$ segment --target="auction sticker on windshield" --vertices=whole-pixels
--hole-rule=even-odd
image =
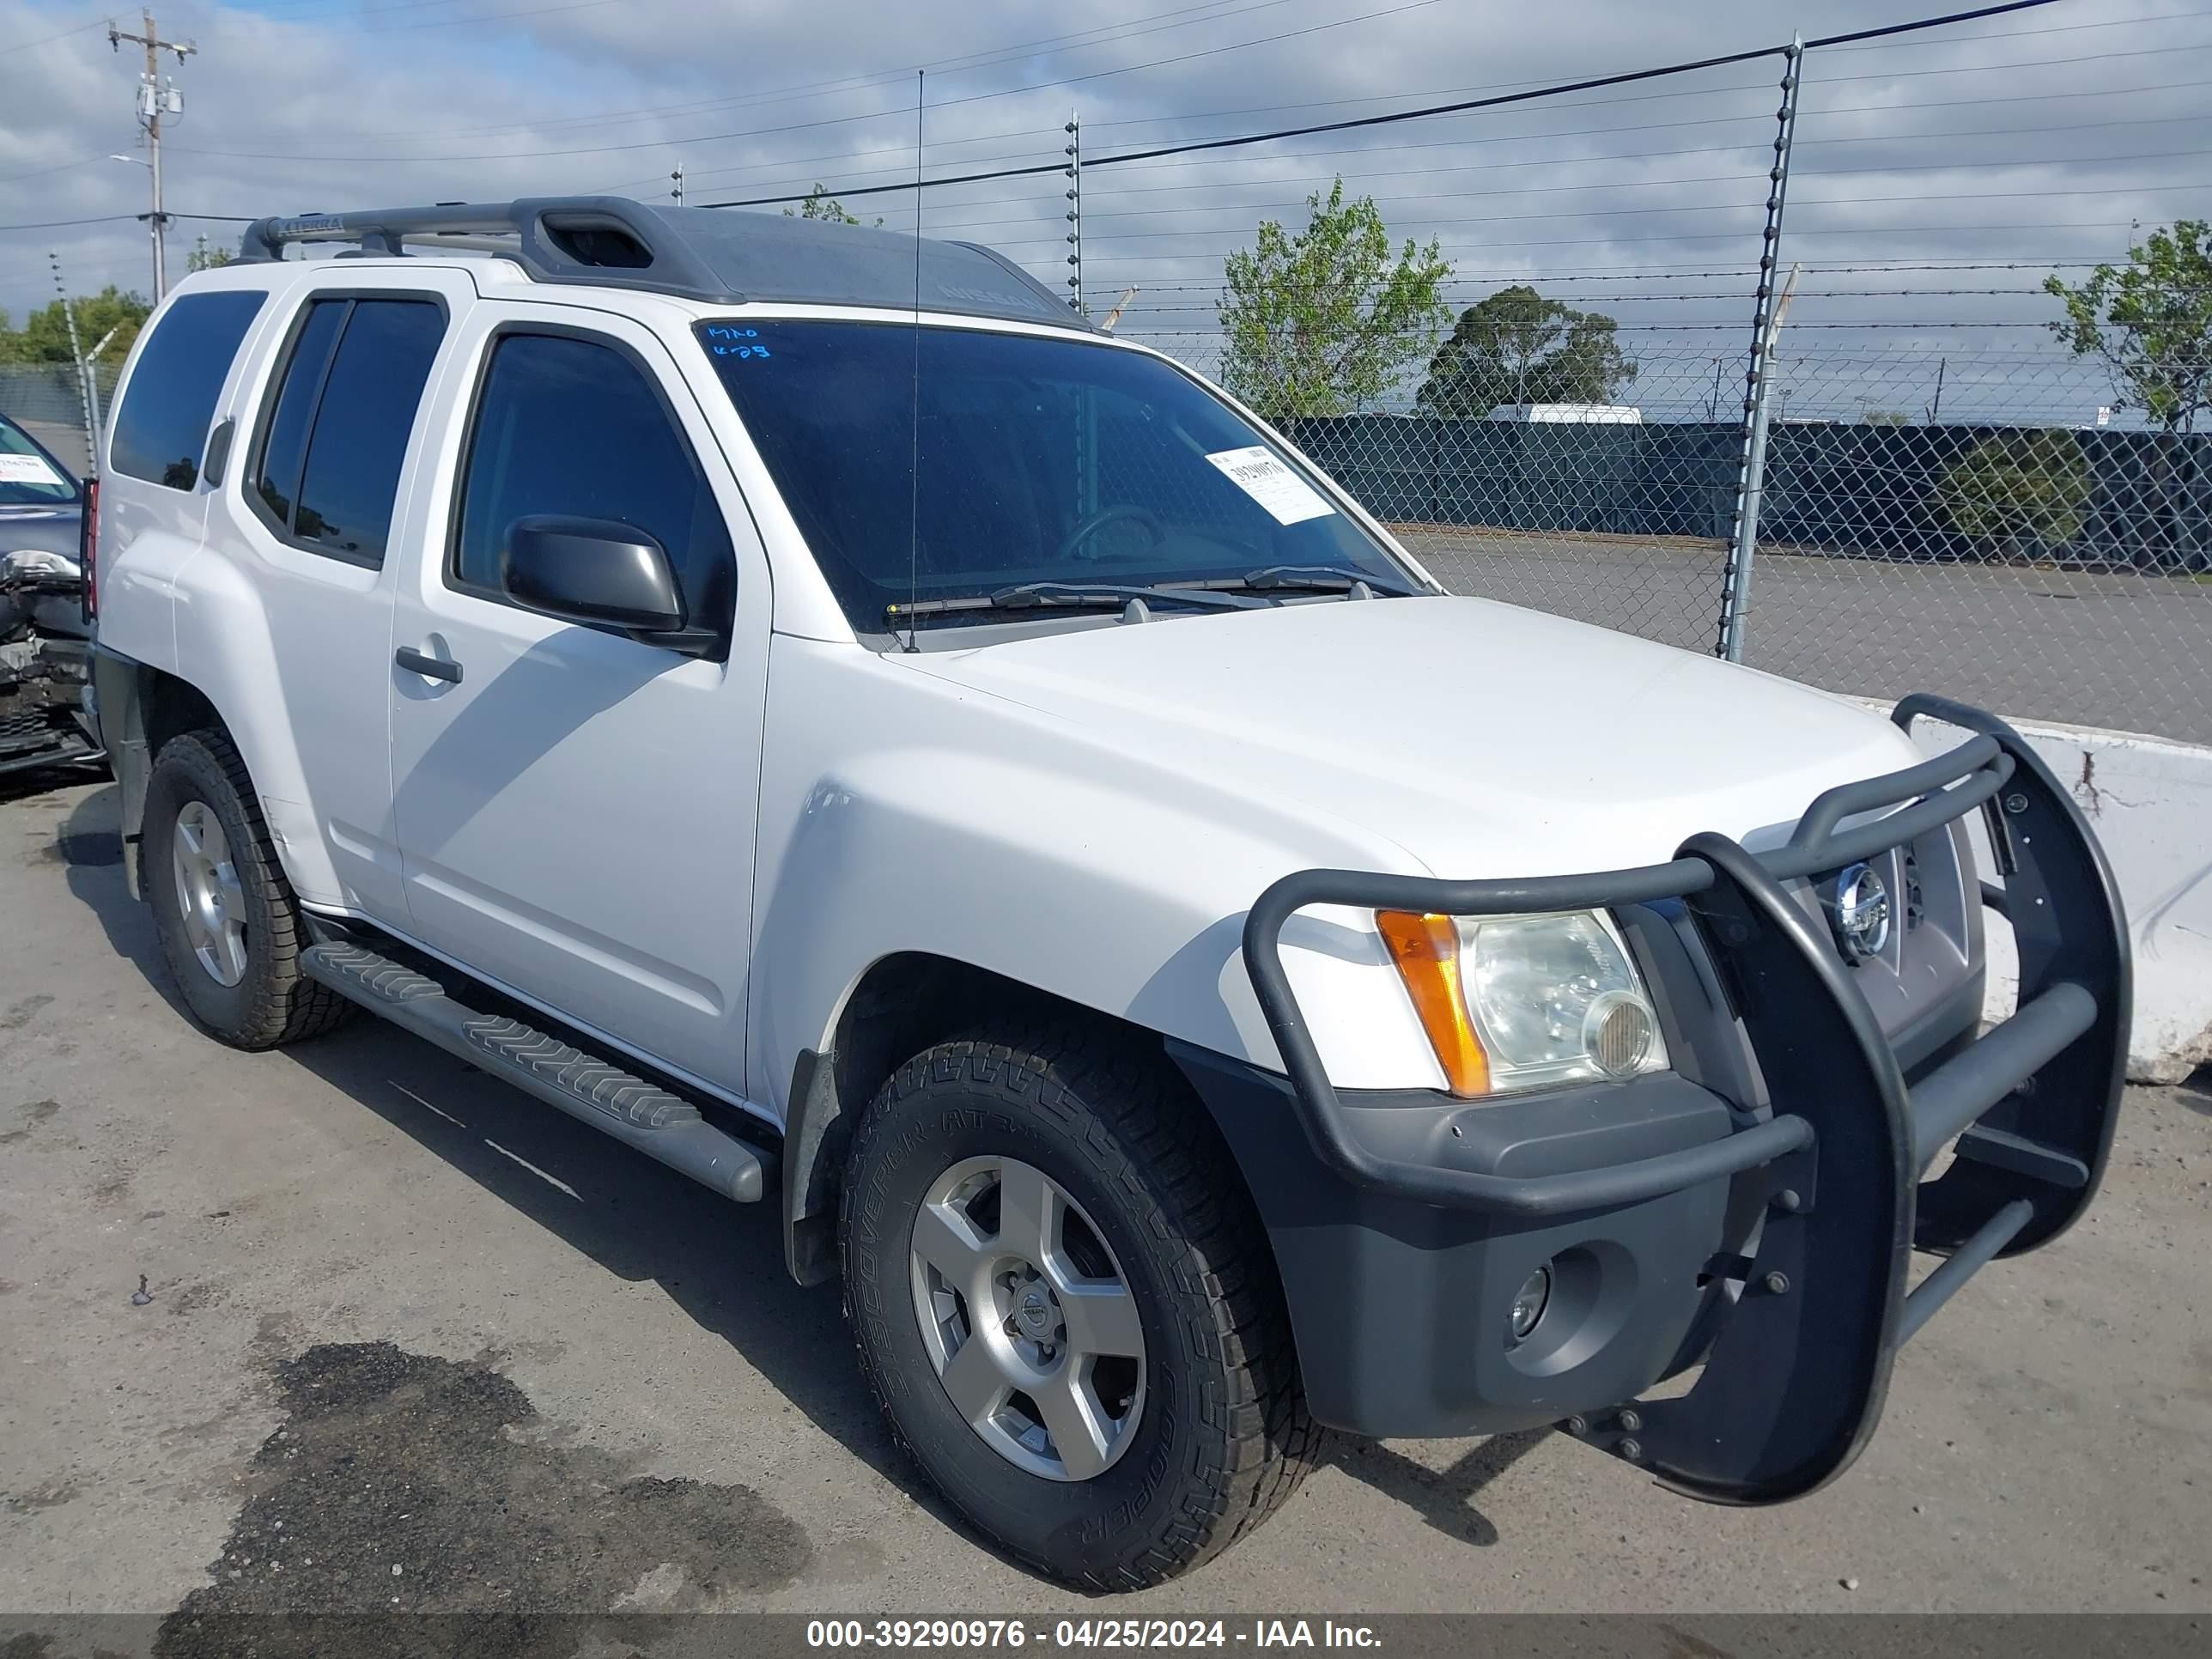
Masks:
[[[47,485],[61,485],[64,481],[41,456],[35,454],[0,453],[0,483],[15,483]]]
[[[1262,445],[1209,453],[1206,458],[1282,524],[1286,526],[1331,514],[1334,510],[1322,496]]]

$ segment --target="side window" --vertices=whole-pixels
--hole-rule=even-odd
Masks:
[[[693,626],[727,629],[734,601],[734,556],[719,505],[667,408],[647,374],[625,353],[611,345],[572,337],[513,333],[496,338],[479,395],[465,466],[453,572],[459,585],[500,594],[507,528],[525,515],[552,514],[621,521],[650,534],[666,550],[678,575]]]
[[[228,290],[184,295],[170,304],[142,349],[111,430],[109,456],[112,471],[181,490],[195,489],[214,410],[237,349],[265,297],[257,291]]]
[[[313,300],[302,318],[269,416],[250,489],[273,526],[301,546],[368,564],[380,563],[386,550],[405,451],[445,325],[441,308],[427,300],[332,297]]]
[[[312,302],[298,331],[267,427],[252,488],[277,526],[289,532],[311,425],[334,343],[350,303],[343,300],[320,300]]]

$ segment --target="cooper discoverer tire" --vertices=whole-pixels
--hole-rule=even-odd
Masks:
[[[1321,1454],[1324,1431],[1307,1415],[1283,1297],[1259,1218],[1204,1108],[1163,1060],[1105,1024],[1057,1018],[1009,1025],[934,1047],[902,1065],[862,1115],[848,1161],[840,1222],[847,1303],[864,1370],[904,1448],[968,1520],[1033,1570],[1092,1589],[1124,1591],[1160,1583],[1209,1559],[1256,1527],[1285,1501]],[[1073,1375],[1079,1360],[1089,1380],[1088,1443],[1046,1423],[1071,1421],[1059,1388],[1022,1393],[1007,1378]],[[1026,1210],[1041,1204],[1062,1231],[1054,1266],[1025,1268]],[[973,1249],[986,1267],[938,1271],[949,1212],[959,1251]],[[955,1369],[973,1344],[986,1344],[994,1391],[976,1392],[975,1368]],[[1120,1350],[1141,1349],[1133,1377]]]
[[[203,729],[164,743],[149,773],[144,805],[142,848],[144,884],[163,954],[189,1012],[211,1035],[236,1048],[260,1050],[317,1035],[344,1021],[354,1005],[301,972],[298,956],[308,942],[297,903],[278,860],[242,760],[226,734]]]

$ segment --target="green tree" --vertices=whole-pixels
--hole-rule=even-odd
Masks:
[[[1616,342],[1614,319],[1544,298],[1531,286],[1516,285],[1500,289],[1461,313],[1450,336],[1436,352],[1418,401],[1424,412],[1455,418],[1481,418],[1501,405],[1545,403],[1609,404],[1637,374],[1637,364],[1625,357]]]
[[[197,237],[194,246],[187,254],[186,267],[188,272],[195,272],[222,267],[233,263],[236,256],[227,249],[211,246],[204,233]]]
[[[1260,224],[1255,248],[1230,254],[1217,313],[1226,339],[1221,380],[1231,392],[1273,421],[1340,414],[1373,404],[1431,350],[1449,315],[1439,293],[1451,270],[1435,240],[1420,248],[1408,237],[1395,254],[1382,219],[1371,197],[1346,202],[1340,177],[1324,198],[1318,191],[1309,198],[1310,222],[1294,234],[1273,220]]]
[[[826,186],[817,179],[797,210],[788,207],[783,209],[783,216],[830,222],[857,226],[864,222],[860,217],[848,212],[840,202],[826,194]],[[874,222],[878,227],[884,222],[879,216]]]
[[[109,285],[96,295],[76,297],[67,302],[75,315],[81,343],[88,352],[113,331],[96,361],[118,364],[124,360],[152,307],[143,295]],[[0,361],[69,364],[74,362],[63,300],[58,298],[27,316],[21,331],[0,336]]]
[[[2123,408],[2136,407],[2167,434],[2193,431],[2197,415],[2212,406],[2212,227],[2204,220],[2183,220],[2130,247],[2125,268],[2100,264],[2079,286],[2070,286],[2053,274],[2043,284],[2046,292],[2063,301],[2066,319],[2050,325],[2076,355],[2100,356],[2112,370]]]
[[[2037,550],[2062,549],[2080,536],[2094,481],[2079,439],[2064,429],[2037,428],[2001,432],[1986,438],[1948,466],[1937,484],[1938,501],[1954,530],[1982,543],[2003,557],[2016,558]]]

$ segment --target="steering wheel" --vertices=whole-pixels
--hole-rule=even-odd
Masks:
[[[1158,515],[1149,509],[1131,502],[1111,503],[1091,512],[1075,525],[1059,546],[1055,556],[1057,561],[1069,561],[1079,556],[1078,550],[1100,530],[1115,522],[1127,520],[1141,524],[1149,533],[1152,547],[1159,546],[1166,538],[1164,529]]]

